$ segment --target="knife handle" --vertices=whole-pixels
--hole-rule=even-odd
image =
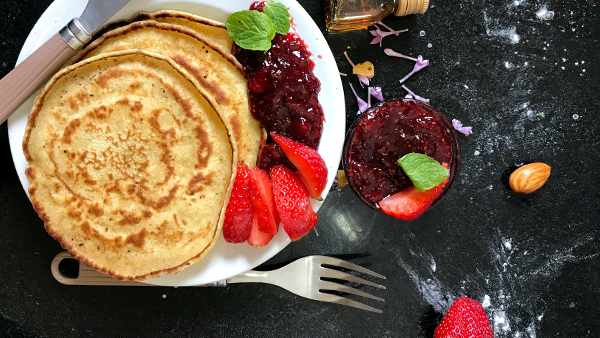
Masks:
[[[4,122],[21,104],[25,101],[69,60],[76,52],[61,37],[58,32],[14,69],[10,73],[0,80],[0,124]]]

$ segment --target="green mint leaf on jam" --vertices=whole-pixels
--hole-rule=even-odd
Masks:
[[[290,29],[290,16],[285,5],[279,2],[270,1],[265,4],[263,11],[273,22],[275,26],[277,33],[284,35],[286,35]]]
[[[244,49],[253,50],[269,50],[271,46],[271,41],[275,36],[275,26],[272,20],[265,14],[261,12],[248,10],[245,10],[233,13],[228,17],[226,24],[227,31],[237,45]]]
[[[442,183],[449,176],[449,170],[444,167],[436,160],[424,154],[416,153],[409,153],[398,160],[398,163],[402,168],[414,185],[419,191],[424,191],[432,189]]]

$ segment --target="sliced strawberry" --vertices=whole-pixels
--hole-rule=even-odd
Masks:
[[[247,240],[248,244],[256,248],[264,247],[271,241],[274,236],[273,234],[268,234],[264,233],[259,230],[259,219],[257,214],[254,214],[252,221],[252,225],[250,234]]]
[[[270,135],[283,151],[292,164],[297,168],[301,180],[307,188],[311,198],[319,199],[327,183],[327,178],[328,170],[324,161],[316,150],[301,143],[289,139],[285,137],[272,132]]]
[[[383,212],[389,215],[402,220],[409,221],[413,220],[421,216],[431,205],[440,194],[441,194],[449,179],[447,179],[437,186],[429,190],[420,192],[415,186],[403,190],[395,194],[388,196],[378,203]],[[448,168],[448,164],[444,163],[442,165]]]
[[[264,170],[257,168],[253,168],[249,173],[250,180],[251,202],[254,207],[254,213],[258,216],[259,228],[261,232],[272,234],[276,234],[278,231],[280,220],[276,207],[271,184],[268,173]]]
[[[434,334],[434,338],[493,338],[493,332],[485,311],[482,305],[477,301],[467,297],[459,297],[452,304],[435,330]]]
[[[284,166],[278,165],[270,169],[270,173],[272,181],[276,204],[284,229],[292,241],[299,239],[308,233],[317,224],[318,218],[311,206],[309,200],[309,194],[299,176],[295,172]]]
[[[229,243],[241,243],[245,241],[250,234],[252,223],[252,219],[254,213],[250,198],[249,179],[249,170],[246,164],[238,164],[237,171],[230,199],[226,209],[223,230],[224,239]]]

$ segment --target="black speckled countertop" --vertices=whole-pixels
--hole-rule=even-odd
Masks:
[[[440,204],[413,223],[399,222],[367,208],[346,188],[331,193],[319,213],[318,233],[292,244],[260,268],[266,269],[309,254],[333,255],[363,265],[386,276],[387,291],[370,291],[386,299],[384,303],[366,302],[383,308],[384,314],[378,315],[337,305],[306,300],[272,285],[231,285],[226,288],[146,288],[62,286],[52,278],[49,262],[62,248],[46,234],[21,187],[12,162],[6,125],[0,127],[0,258],[0,337],[431,337],[434,326],[453,299],[464,294],[484,303],[496,337],[600,337],[600,294],[600,174],[600,11],[595,0],[557,1],[530,0],[462,1],[435,0],[426,15],[385,19],[385,23],[397,29],[409,28],[410,32],[385,38],[382,45],[412,56],[423,54],[432,64],[405,83],[447,115],[473,127],[473,136],[462,137],[463,169],[452,193]],[[341,72],[352,73],[342,53],[347,50],[354,62],[373,61],[377,71],[372,83],[383,87],[386,98],[406,95],[397,82],[414,66],[410,61],[386,57],[379,46],[368,44],[373,37],[366,31],[326,35]],[[1,0],[0,5],[0,77],[10,71],[31,28],[51,1],[47,0]],[[507,188],[506,174],[519,163],[541,161],[553,166],[550,180],[540,191],[528,196],[517,196]],[[348,124],[355,119],[357,107],[347,82],[359,85],[354,76],[344,77]],[[324,16],[322,1],[300,1],[323,30]],[[536,14],[545,7],[556,14],[551,20],[541,20]]]

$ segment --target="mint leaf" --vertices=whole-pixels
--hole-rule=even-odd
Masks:
[[[245,10],[233,13],[227,18],[226,27],[229,34],[237,45],[244,49],[255,50],[269,50],[271,46],[271,41],[275,36],[275,26],[266,14],[256,11]]]
[[[449,176],[449,170],[444,167],[436,160],[424,154],[416,153],[409,153],[398,160],[398,163],[402,168],[412,182],[419,191],[425,191],[434,188],[444,181]]]
[[[285,5],[279,2],[274,1],[270,1],[265,4],[263,11],[273,22],[275,26],[277,33],[284,35],[286,35],[290,29],[291,26],[290,21],[290,16]]]

